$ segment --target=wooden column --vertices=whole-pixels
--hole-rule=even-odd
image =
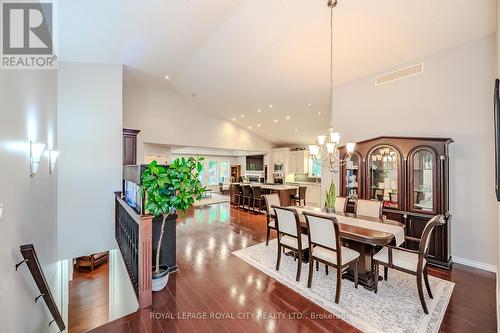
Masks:
[[[140,309],[147,308],[152,306],[152,233],[153,215],[143,215],[140,217],[139,230],[139,275],[138,300]]]

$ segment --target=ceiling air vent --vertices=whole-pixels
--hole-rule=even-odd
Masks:
[[[423,73],[424,66],[423,62],[419,64],[413,65],[393,72],[376,77],[375,81],[375,85],[378,86],[382,85],[398,80],[405,78]]]

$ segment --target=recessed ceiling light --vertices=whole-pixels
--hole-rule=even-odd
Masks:
[[[311,107],[312,104],[310,103],[306,104],[309,106],[307,107]]]
[[[269,108],[273,108],[273,105],[271,104],[270,103]]]
[[[168,75],[166,75],[165,78],[166,80],[170,80],[170,76]]]
[[[242,114],[240,117],[240,118],[244,118],[246,116]]]
[[[258,125],[257,123],[257,127],[261,127],[261,126],[260,122]]]
[[[298,129],[297,127],[295,130],[296,132],[300,130]]]
[[[277,123],[279,121],[276,119],[274,119],[274,123]]]
[[[321,115],[321,112],[318,112],[318,115]]]
[[[260,109],[258,109],[259,114],[262,110]]]
[[[249,126],[248,129],[252,129],[252,126]]]
[[[290,120],[290,116],[286,116],[286,119],[289,120]]]
[[[233,121],[236,121],[236,118],[232,118]]]

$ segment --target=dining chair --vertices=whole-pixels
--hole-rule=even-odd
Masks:
[[[308,249],[309,245],[308,236],[301,233],[301,230],[299,217],[297,211],[292,208],[288,208],[271,205],[275,212],[275,218],[277,234],[278,234],[277,241],[278,246],[276,270],[279,270],[282,252],[282,248],[291,250],[296,253],[298,260],[296,277],[296,281],[299,282],[301,273],[302,261],[302,251]]]
[[[252,204],[252,199],[253,201],[252,194],[251,185],[244,185],[242,186],[243,190],[242,205],[245,210],[245,202],[248,210],[251,210]]]
[[[261,187],[259,186],[253,186],[252,189],[252,205],[254,209],[254,211],[256,210],[260,213],[265,204],[265,202],[261,192]]]
[[[423,277],[429,298],[434,299],[430,287],[428,277],[427,261],[430,241],[432,232],[436,226],[444,225],[446,219],[444,215],[437,215],[428,221],[424,228],[420,241],[418,250],[412,250],[388,245],[383,247],[378,253],[373,256],[373,261],[375,268],[375,287],[374,292],[377,293],[378,289],[378,285],[379,265],[390,268],[410,274],[415,275],[417,279],[417,287],[420,300],[424,313],[428,315],[428,311],[423,293],[422,279]]]
[[[344,197],[337,197],[335,203],[335,212],[344,213],[346,212],[347,208],[348,198]]]
[[[337,269],[337,281],[336,288],[335,303],[339,304],[341,288],[342,273],[351,266],[354,272],[354,278],[355,288],[358,288],[358,265],[360,253],[347,247],[341,245],[339,225],[336,218],[303,211],[303,215],[305,216],[308,229],[309,253],[309,265],[308,288],[311,288],[312,283],[314,260]]]
[[[266,207],[267,228],[266,239],[266,246],[267,246],[269,242],[270,232],[271,229],[276,230],[275,219],[275,214],[273,209],[272,208],[273,204],[275,206],[280,206],[280,200],[278,194],[274,193],[270,193],[272,194],[264,194],[263,196],[265,201]]]
[[[358,199],[355,204],[355,214],[357,215],[377,218],[381,218],[382,214],[383,202],[381,201]]]
[[[298,202],[299,207],[303,201],[303,203],[304,207],[306,204],[305,198],[306,198],[307,187],[303,186],[300,186],[298,190],[298,194],[293,195],[292,194],[291,199],[295,206]]]

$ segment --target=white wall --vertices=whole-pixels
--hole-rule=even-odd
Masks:
[[[46,144],[49,148],[57,148],[56,125],[57,73],[51,70],[0,71],[0,159],[1,163],[0,182],[0,204],[4,204],[4,217],[0,224],[0,271],[2,276],[0,286],[0,332],[58,332],[54,324],[49,331],[48,324],[52,320],[43,301],[34,304],[34,299],[39,293],[26,265],[21,266],[17,273],[13,266],[22,259],[19,249],[20,245],[34,243],[43,270],[58,306],[62,309],[61,278],[60,264],[57,262],[56,189],[56,174],[49,175],[47,156],[43,157],[38,174],[33,179],[29,175],[29,140]]]
[[[223,119],[216,115],[203,109],[193,101],[187,99],[165,85],[165,80],[148,75],[134,70],[126,69],[124,75],[124,127],[133,128],[142,130],[138,136],[138,163],[143,162],[144,154],[143,143],[163,144],[211,148],[236,149],[258,151],[267,151],[272,148],[272,144],[256,135]]]
[[[496,56],[497,66],[497,78],[500,78],[500,0],[497,0],[497,30],[496,34],[497,52]],[[497,266],[497,278],[496,282],[497,288],[497,327],[500,327],[500,306],[499,301],[500,297],[500,283],[498,275],[498,267],[500,267],[500,244],[498,244],[498,240],[500,240],[500,228],[498,228],[499,233],[497,240],[497,253],[498,257]],[[498,211],[499,219],[498,223],[500,224],[500,202],[498,205]]]
[[[334,123],[336,128],[342,135],[343,142],[358,141],[384,135],[452,137],[455,141],[450,148],[450,209],[452,217],[451,222],[451,252],[454,257],[466,259],[485,264],[484,268],[495,269],[497,262],[497,235],[498,209],[493,191],[494,177],[494,134],[492,122],[492,114],[493,110],[492,97],[494,78],[496,71],[496,43],[493,35],[421,59],[416,59],[413,63],[424,62],[425,70],[423,74],[377,87],[374,84],[374,76],[365,77],[337,87],[334,93]],[[324,186],[329,183],[324,179]]]
[[[60,154],[59,158],[58,187],[58,253],[60,258],[72,258],[114,248],[114,191],[121,190],[122,170],[122,65],[108,64],[60,63],[58,74],[58,133]]]

